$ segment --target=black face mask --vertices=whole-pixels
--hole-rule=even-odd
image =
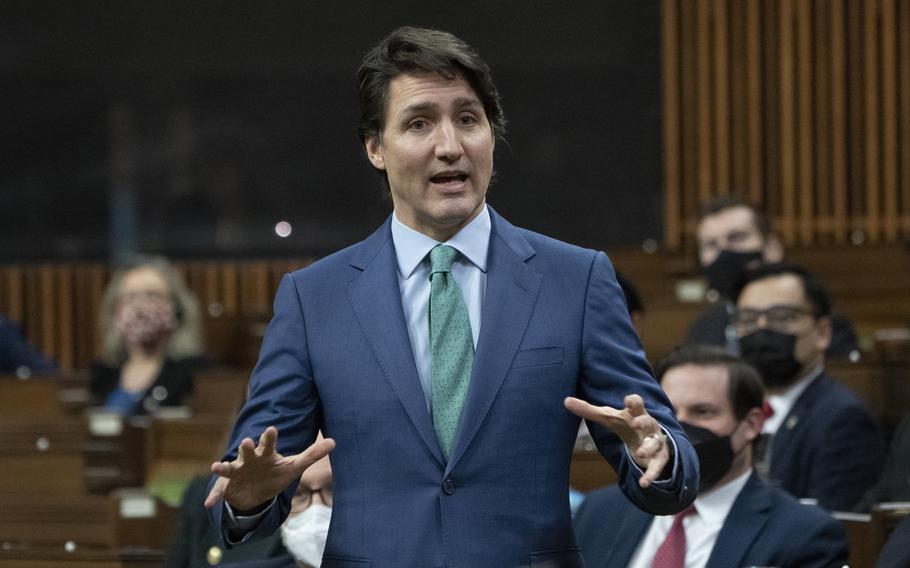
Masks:
[[[777,388],[787,386],[793,383],[797,378],[802,366],[795,358],[794,351],[797,336],[764,329],[760,329],[755,332],[739,339],[741,358],[758,370],[767,388]]]
[[[720,436],[707,429],[683,422],[679,422],[693,446],[697,454],[700,467],[699,493],[709,490],[728,473],[733,464],[734,454],[731,442],[731,435]]]
[[[715,290],[724,298],[731,299],[734,292],[734,288],[741,274],[747,266],[762,259],[762,251],[740,252],[722,250],[714,261],[703,269],[704,274],[707,278],[709,287]]]

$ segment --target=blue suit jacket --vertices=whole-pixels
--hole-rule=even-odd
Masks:
[[[783,568],[839,567],[846,565],[848,554],[846,536],[841,524],[821,509],[801,504],[785,493],[764,483],[753,473],[734,503],[722,527],[705,568],[734,568],[744,566],[772,566]],[[626,568],[655,517],[630,506],[615,486],[592,493],[583,503],[575,520],[578,539],[588,568]]]
[[[625,394],[641,393],[650,411],[676,439],[680,466],[671,484],[642,491],[637,484],[639,474],[618,437],[594,424],[591,431],[601,452],[616,470],[626,495],[642,507],[661,514],[681,510],[695,498],[698,461],[649,369],[606,254],[574,247],[510,225],[491,209],[492,227],[482,322],[470,385],[450,460],[443,459],[418,377],[402,307],[389,220],[369,238],[283,278],[276,297],[275,310],[251,383],[251,396],[237,419],[230,448],[246,436],[256,439],[269,424],[278,427],[280,454],[298,453],[313,442],[319,427],[338,444],[331,455],[335,498],[323,567],[452,567],[583,566],[572,528],[568,498],[570,461],[579,420],[563,408],[565,396],[578,396],[595,404],[622,407]],[[287,515],[293,484],[269,511],[257,532],[273,532]],[[213,521],[221,527],[221,507],[215,507]]]
[[[850,511],[869,488],[873,487],[881,471],[884,457],[884,442],[875,420],[857,396],[825,373],[810,384],[798,399],[772,439],[769,482],[800,498],[816,498],[820,506],[830,510]]]

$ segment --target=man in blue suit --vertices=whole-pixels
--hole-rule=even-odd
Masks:
[[[378,230],[363,241],[284,277],[277,293],[274,316],[253,375],[249,400],[237,419],[229,453],[212,467],[216,477],[206,504],[230,544],[273,531],[282,523],[296,478],[312,462],[330,451],[336,496],[322,567],[583,567],[571,522],[568,497],[570,461],[580,416],[587,419],[598,448],[617,471],[626,496],[640,507],[663,515],[681,510],[695,498],[698,460],[652,376],[607,257],[515,227],[486,205],[486,191],[493,173],[493,149],[506,124],[488,67],[472,48],[448,32],[401,27],[368,52],[358,72],[361,108],[360,133],[369,159],[391,194],[394,212]],[[328,438],[311,446],[319,428]]]
[[[757,369],[766,385],[773,414],[764,425],[765,442],[770,444],[770,450],[765,449],[761,468],[770,482],[799,498],[814,499],[820,506],[830,510],[850,511],[875,483],[881,471],[884,455],[884,442],[876,422],[859,398],[824,371],[825,353],[832,337],[831,300],[821,283],[804,269],[786,264],[768,264],[746,272],[742,281],[732,322],[739,340],[741,357]]]
[[[588,568],[635,568],[672,566],[661,551],[672,546],[674,531],[681,532],[683,547],[675,566],[691,568],[725,568],[743,566],[773,566],[782,568],[841,567],[848,561],[844,530],[836,520],[819,508],[801,504],[781,490],[768,486],[752,470],[753,441],[759,436],[764,418],[762,410],[764,390],[761,380],[754,369],[717,347],[689,346],[673,352],[658,366],[657,373],[663,387],[696,448],[701,464],[701,487],[692,512],[671,517],[656,517],[629,505],[615,486],[588,495],[576,517],[576,530]]]

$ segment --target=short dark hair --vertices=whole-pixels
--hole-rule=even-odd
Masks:
[[[357,72],[357,81],[360,103],[360,118],[358,132],[362,142],[381,133],[384,123],[389,84],[393,79],[402,74],[435,73],[446,79],[453,79],[459,74],[469,83],[481,101],[495,137],[504,138],[506,121],[500,102],[500,98],[488,66],[473,48],[459,38],[447,32],[436,30],[401,26],[382,39],[364,57]]]
[[[770,220],[763,210],[753,203],[734,194],[719,196],[703,204],[700,208],[696,226],[700,224],[706,218],[720,213],[727,210],[742,207],[747,209],[752,213],[754,224],[765,241],[773,233],[773,228]]]
[[[747,269],[742,273],[735,289],[734,297],[738,300],[744,288],[751,283],[769,278],[790,275],[797,277],[800,281],[806,298],[811,307],[813,316],[817,319],[823,317],[830,316],[832,311],[832,301],[822,282],[806,269],[795,265],[784,263],[771,263],[761,265],[752,269]]]
[[[736,418],[741,420],[745,418],[751,409],[763,407],[765,396],[765,388],[759,373],[751,366],[739,358],[729,354],[720,347],[696,344],[679,347],[673,350],[658,363],[655,369],[655,373],[660,383],[668,370],[685,365],[693,365],[701,367],[722,367],[728,370],[728,398]]]

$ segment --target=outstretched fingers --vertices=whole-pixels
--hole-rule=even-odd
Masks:
[[[335,448],[335,441],[330,438],[325,438],[318,440],[304,451],[292,457],[294,467],[298,475],[302,474],[309,466],[326,456]]]
[[[204,502],[205,509],[210,509],[223,500],[225,490],[229,479],[220,476],[209,493]],[[214,464],[213,469],[214,471]]]

